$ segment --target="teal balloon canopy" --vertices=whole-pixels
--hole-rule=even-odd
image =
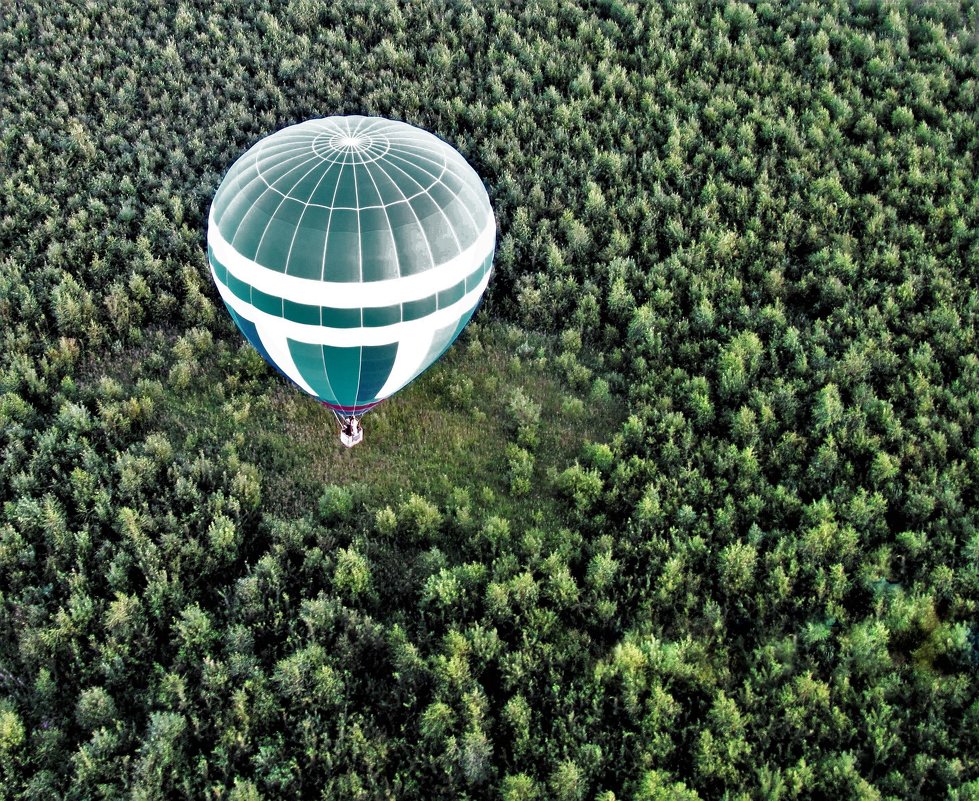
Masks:
[[[490,279],[497,227],[487,192],[475,171],[454,148],[432,134],[403,122],[360,116],[345,116],[310,120],[275,132],[254,145],[231,166],[216,192],[210,211],[207,238],[209,263],[216,286],[238,328],[265,359],[300,388],[340,413],[359,415],[399,390],[435,362],[459,335],[477,307]]]

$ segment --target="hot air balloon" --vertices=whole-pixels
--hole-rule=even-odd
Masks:
[[[490,279],[497,227],[486,190],[476,172],[454,148],[432,134],[404,122],[360,116],[338,116],[306,121],[280,130],[257,142],[231,166],[216,192],[210,209],[207,237],[209,265],[217,288],[238,328],[265,360],[301,389],[335,411],[343,443],[349,447],[363,439],[362,415],[409,383],[442,355],[473,315]]]

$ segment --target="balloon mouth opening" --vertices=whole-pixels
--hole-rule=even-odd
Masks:
[[[345,406],[324,401],[320,401],[323,405],[332,410],[341,414],[359,416],[369,411],[378,405],[380,401],[367,404],[351,406]]]

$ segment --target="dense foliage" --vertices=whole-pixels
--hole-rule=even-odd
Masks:
[[[970,3],[882,0],[738,3],[539,0],[506,2],[72,2],[6,3],[0,24],[0,799],[612,799],[979,798],[979,289],[979,14]],[[241,341],[220,306],[202,253],[207,205],[225,167],[256,139],[290,122],[337,113],[381,114],[420,124],[458,147],[485,178],[501,224],[496,273],[479,331],[459,346],[469,354],[391,404],[443,402],[461,417],[505,419],[481,445],[499,455],[494,475],[458,468],[469,446],[448,452],[411,429],[386,435],[417,448],[418,474],[407,459],[370,471],[371,442],[313,482],[287,443],[333,434]],[[586,442],[553,434],[560,419],[585,421],[596,407]],[[535,386],[564,382],[560,404]]]

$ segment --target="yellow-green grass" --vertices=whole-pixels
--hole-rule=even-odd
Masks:
[[[616,431],[622,415],[621,405],[614,398],[593,399],[588,387],[574,392],[562,379],[548,354],[553,341],[528,335],[516,329],[496,324],[475,327],[461,338],[440,361],[416,381],[364,417],[365,441],[349,450],[340,444],[333,412],[282,381],[267,396],[268,406],[258,414],[251,413],[243,425],[250,457],[265,465],[268,501],[294,512],[316,500],[311,496],[327,484],[368,486],[372,503],[393,502],[412,492],[444,499],[455,486],[466,490],[485,507],[505,510],[510,517],[536,519],[550,511],[552,493],[547,478],[548,468],[562,469],[575,460],[585,440],[605,441],[610,419]],[[524,446],[536,459],[530,491],[512,493],[506,445]],[[519,422],[513,411],[514,397],[520,395],[541,407],[535,442],[519,432]],[[278,453],[278,469],[270,472],[267,457]],[[594,431],[590,427],[593,421],[605,420],[604,430]]]
[[[597,394],[582,367],[576,366],[570,387],[567,355],[558,366],[558,341],[490,320],[471,325],[440,361],[418,379],[364,417],[365,441],[349,450],[340,443],[334,413],[277,375],[234,331],[217,341],[191,332],[177,339],[157,332],[136,352],[118,354],[111,362],[101,362],[88,373],[93,384],[106,374],[125,386],[124,392],[138,394],[139,379],[157,379],[164,390],[155,405],[151,427],[166,434],[177,448],[216,456],[232,454],[260,468],[262,508],[276,516],[290,517],[313,511],[326,485],[352,487],[374,507],[396,503],[414,492],[439,502],[460,487],[487,514],[503,514],[514,522],[542,521],[555,512],[551,475],[573,463],[586,441],[606,442],[621,423],[625,406],[599,383]],[[530,483],[514,493],[507,447],[520,446],[534,455]],[[520,427],[520,421],[534,418],[535,404],[539,409],[538,424]]]

